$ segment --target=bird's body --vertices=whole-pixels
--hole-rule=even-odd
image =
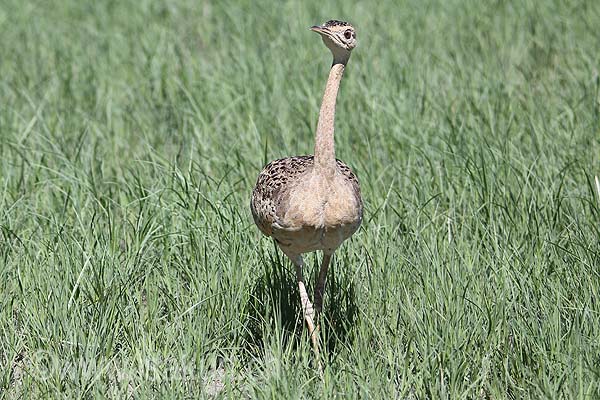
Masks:
[[[327,271],[331,257],[335,250],[358,229],[361,223],[363,208],[358,180],[348,166],[335,158],[334,141],[334,127],[336,99],[342,77],[351,52],[356,44],[356,32],[349,23],[331,20],[322,25],[310,28],[320,34],[325,44],[332,52],[333,60],[322,101],[315,138],[315,155],[282,158],[269,163],[260,174],[252,194],[251,209],[255,223],[266,236],[272,236],[280,248],[295,265],[303,312],[316,353],[319,347],[316,328],[314,322],[315,313],[321,310]],[[323,251],[323,260],[315,287],[314,306],[309,299],[302,274],[303,261],[302,254],[319,250]]]
[[[362,202],[358,180],[349,167],[340,160],[336,160],[336,172],[331,178],[322,176],[315,170],[314,155],[283,158],[269,163],[260,174],[252,196],[251,209],[256,224],[265,235],[272,236],[286,254],[300,254],[320,250],[331,254],[349,237],[359,228],[362,217]]]

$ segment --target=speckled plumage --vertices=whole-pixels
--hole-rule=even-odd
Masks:
[[[337,20],[329,20],[322,25],[326,27],[343,26],[349,26],[348,22]]]
[[[251,206],[252,215],[256,224],[263,233],[268,236],[272,236],[273,225],[280,223],[282,216],[281,202],[285,197],[285,193],[291,188],[294,181],[305,174],[313,166],[314,156],[294,156],[275,160],[267,164],[259,174],[255,187],[252,193]]]
[[[325,220],[302,226],[298,226],[293,218],[285,218],[290,207],[295,190],[302,186],[302,182],[308,182],[314,173],[314,155],[304,155],[275,160],[266,165],[259,175],[251,198],[251,209],[254,220],[261,231],[268,236],[273,236],[280,246],[289,245],[288,241],[293,240],[293,232],[297,232],[299,236],[306,233],[302,230],[322,230],[324,235],[328,231],[339,229],[339,225],[351,225],[343,228],[350,235],[359,227],[362,217],[362,202],[359,183],[357,177],[347,165],[341,161],[336,159],[337,168],[339,173],[333,182],[348,186],[354,203],[349,205],[357,210],[354,216],[328,227],[322,224]],[[313,196],[323,196],[319,191],[324,185],[327,190],[328,182],[316,181]],[[300,249],[315,247],[310,245],[304,246],[296,246]],[[334,249],[318,248],[322,250],[336,250]],[[340,243],[345,239],[348,237],[342,237]],[[328,210],[324,206],[324,213]],[[307,203],[307,208],[311,206]],[[303,239],[299,237],[299,242]]]

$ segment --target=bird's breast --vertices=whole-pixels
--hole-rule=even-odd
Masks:
[[[325,229],[330,230],[336,227],[355,223],[360,220],[362,211],[351,188],[341,179],[326,180],[320,177],[316,177],[307,180],[296,187],[290,194],[287,209],[284,216],[285,223],[297,227],[311,227],[315,229]]]

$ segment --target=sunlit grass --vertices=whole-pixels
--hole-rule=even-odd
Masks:
[[[264,2],[85,2],[81,1],[31,2],[7,0],[0,4],[0,395],[10,398],[166,397],[347,398],[592,398],[600,396],[600,309],[600,197],[593,177],[600,174],[600,57],[596,27],[600,25],[600,3],[451,1],[270,3]],[[309,153],[331,54],[307,27],[330,18],[349,19],[357,28],[359,43],[350,61],[338,101],[336,155],[354,168],[361,182],[366,208],[362,229],[336,253],[325,301],[323,332],[328,357],[322,380],[314,367],[290,263],[255,228],[249,210],[249,195],[264,162],[283,156]],[[306,261],[312,273],[321,258],[309,256]]]

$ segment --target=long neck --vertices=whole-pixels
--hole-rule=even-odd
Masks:
[[[324,176],[333,176],[337,168],[335,156],[334,139],[334,128],[336,100],[338,91],[345,67],[345,62],[336,62],[335,59],[331,68],[324,93],[317,126],[315,142],[315,166]]]

